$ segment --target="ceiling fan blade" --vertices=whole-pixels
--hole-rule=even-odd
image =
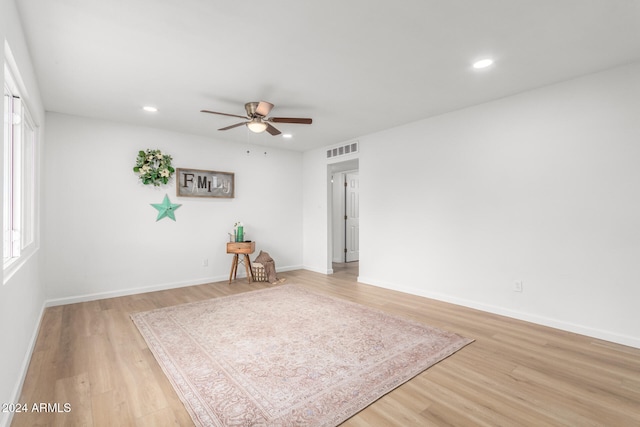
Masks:
[[[284,123],[305,124],[312,124],[312,119],[310,118],[294,118],[276,117],[272,117],[268,119],[270,122],[279,123]]]
[[[225,127],[218,129],[219,131],[223,131],[227,130],[244,125],[249,122],[239,122],[241,123],[236,123],[236,124]]]
[[[270,124],[269,123],[265,123],[267,124],[267,129],[266,127],[267,132],[274,136],[281,134],[281,132]]]
[[[268,102],[264,101],[260,101],[255,111],[255,113],[263,117],[267,116],[271,110],[274,106],[274,105]]]
[[[200,112],[214,114],[227,116],[240,118],[243,119],[247,119],[247,117],[238,115],[225,113],[212,111],[208,110],[200,110]]]

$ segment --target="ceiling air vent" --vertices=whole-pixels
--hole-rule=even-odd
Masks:
[[[346,155],[356,153],[358,152],[358,141],[352,142],[345,145],[340,146],[327,149],[327,158],[332,158]]]

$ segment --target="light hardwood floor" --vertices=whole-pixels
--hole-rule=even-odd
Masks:
[[[279,273],[291,283],[398,314],[475,339],[473,343],[394,390],[345,422],[344,426],[640,426],[640,350],[428,299],[356,283],[356,265],[335,265],[335,275],[328,276],[306,271]],[[264,288],[269,285],[238,280],[230,285],[224,282],[49,308],[45,313],[20,400],[24,403],[71,403],[71,413],[16,413],[12,426],[135,426],[192,425],[191,419],[129,317],[130,313]]]

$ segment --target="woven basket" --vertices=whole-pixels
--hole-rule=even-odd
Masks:
[[[252,268],[253,280],[257,282],[265,282],[267,281],[267,277],[265,269],[263,265],[259,263],[252,263]]]

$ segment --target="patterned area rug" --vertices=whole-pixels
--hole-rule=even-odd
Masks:
[[[318,294],[293,285],[283,285],[277,287],[133,314],[132,318],[197,425],[206,426],[336,426],[390,391],[473,341],[448,332],[351,302]]]

